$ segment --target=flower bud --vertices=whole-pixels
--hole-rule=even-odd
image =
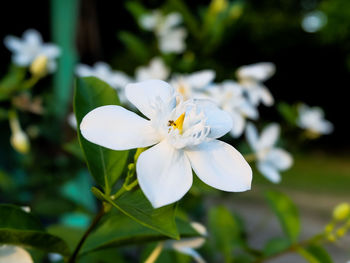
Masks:
[[[341,221],[345,219],[350,216],[350,205],[347,203],[342,203],[338,205],[337,205],[334,210],[333,212],[333,216],[335,220]]]
[[[210,8],[210,12],[214,13],[212,14],[217,14],[221,12],[222,10],[226,9],[226,8],[228,4],[227,0],[212,0],[212,1],[209,8]]]
[[[23,154],[29,153],[28,152],[30,148],[30,145],[28,137],[24,131],[20,130],[12,134],[10,140],[11,144],[15,150]]]
[[[37,56],[30,66],[30,70],[31,74],[36,76],[38,77],[42,77],[47,73],[47,69],[48,59],[45,55],[41,55]]]

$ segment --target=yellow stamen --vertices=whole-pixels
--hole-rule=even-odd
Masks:
[[[47,68],[48,60],[47,56],[43,55],[38,55],[40,56],[37,56],[30,66],[30,72],[34,75],[38,77],[43,77],[47,72]]]
[[[181,114],[175,122],[173,121],[169,121],[170,127],[171,125],[174,129],[178,129],[180,133],[181,134],[182,134],[183,128],[183,124],[185,116],[185,113]]]

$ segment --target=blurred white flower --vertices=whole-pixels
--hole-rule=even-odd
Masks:
[[[267,106],[272,106],[274,102],[273,97],[270,92],[262,83],[272,76],[275,72],[275,64],[268,62],[261,62],[263,63],[258,63],[250,65],[240,67],[236,72],[239,83],[241,85],[244,87],[251,102],[255,105],[259,105],[260,102]]]
[[[63,260],[63,256],[57,253],[49,253],[48,256],[50,262],[58,262]]]
[[[174,77],[171,81],[171,85],[175,88],[176,92],[181,94],[185,100],[190,99],[196,99],[209,98],[209,95],[207,93],[209,87],[215,78],[216,74],[213,70],[203,70],[201,71],[195,72],[191,74],[185,75],[179,75]]]
[[[15,111],[11,111],[9,115],[9,122],[11,131],[10,142],[13,148],[18,152],[24,154],[28,153],[30,149],[30,142],[27,134],[23,131],[19,122],[19,120]]]
[[[310,107],[307,105],[303,104],[299,106],[298,111],[299,115],[298,117],[297,124],[300,128],[305,129],[315,135],[315,136],[323,134],[330,134],[333,130],[334,128],[332,123],[324,119],[324,113],[322,109],[318,107]]]
[[[320,30],[327,24],[327,19],[328,21],[327,15],[323,12],[319,10],[315,10],[304,15],[301,24],[303,30],[309,33],[314,33]]]
[[[20,247],[11,245],[0,245],[0,263],[33,263],[33,260],[31,256],[27,251]]]
[[[67,121],[71,128],[74,128],[72,129],[77,130],[77,121],[74,113],[73,112],[69,114],[67,118]]]
[[[201,236],[201,237],[188,238],[184,238],[180,240],[171,240],[165,241],[164,249],[172,249],[184,254],[191,256],[194,260],[195,262],[200,263],[205,263],[205,261],[201,256],[195,249],[199,248],[204,244],[206,240],[205,238],[207,235],[207,231],[205,227],[201,224],[196,222],[192,222],[191,225]]]
[[[118,91],[119,98],[122,103],[125,103],[126,99],[125,96],[124,89],[127,84],[131,82],[131,78],[124,73],[120,71],[112,70],[108,64],[104,62],[97,62],[91,67],[84,64],[78,64],[76,68],[76,75],[80,77],[86,77],[91,76],[96,77],[100,79],[105,82]]]
[[[140,19],[140,24],[142,28],[149,31],[153,31],[157,37],[160,50],[164,53],[181,53],[186,49],[185,38],[187,36],[187,32],[184,27],[179,27],[179,25],[182,21],[182,17],[180,13],[173,12],[167,15],[163,15],[160,11],[156,10],[149,14],[143,15]]]
[[[169,68],[165,65],[162,59],[158,57],[154,57],[150,62],[148,66],[142,66],[137,68],[135,74],[136,81],[143,81],[151,79],[156,79],[165,80],[169,77],[170,72]]]
[[[278,183],[281,181],[281,177],[279,171],[283,171],[289,169],[293,162],[293,158],[288,152],[281,148],[275,147],[275,145],[279,137],[280,132],[280,128],[278,124],[270,124],[264,129],[259,137],[256,127],[253,124],[249,123],[247,124],[246,133],[247,141],[255,153],[257,160],[257,167],[260,172],[269,180],[274,183]]]
[[[243,88],[237,83],[233,81],[224,81],[222,84],[214,85],[209,89],[209,92],[213,101],[222,109],[229,113],[232,119],[233,125],[230,134],[235,138],[239,137],[243,133],[246,123],[246,118],[249,118],[255,120],[258,118],[259,114],[255,106],[244,96],[243,92]]]
[[[21,66],[27,67],[31,65],[39,56],[42,58],[46,58],[45,66],[47,67],[47,72],[51,73],[55,71],[56,67],[56,59],[60,56],[61,50],[57,45],[50,43],[43,43],[42,38],[39,32],[33,29],[27,29],[23,34],[22,39],[14,36],[9,36],[5,37],[4,42],[5,46],[11,51],[13,51],[12,60],[16,65]]]
[[[231,130],[232,124],[230,116],[225,112],[217,108],[213,103],[203,100],[195,100],[183,101],[169,84],[160,80],[150,80],[126,86],[126,95],[129,101],[142,113],[149,119],[145,119],[119,106],[105,106],[97,108],[87,114],[83,119],[80,128],[83,136],[88,140],[99,145],[115,150],[122,150],[154,146],[145,151],[139,156],[136,166],[138,181],[142,190],[155,208],[167,205],[177,201],[183,197],[192,185],[192,168],[202,181],[211,186],[218,189],[231,192],[237,192],[249,190],[251,186],[252,172],[250,167],[241,154],[230,145],[215,139],[222,136]]]

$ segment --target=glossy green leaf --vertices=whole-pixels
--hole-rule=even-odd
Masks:
[[[42,250],[47,252],[58,253],[66,256],[69,255],[70,251],[66,243],[60,238],[46,232],[38,219],[30,213],[25,212],[19,207],[4,204],[0,206],[0,244],[10,244],[24,246]]]
[[[222,252],[225,258],[226,262],[230,262],[232,259],[232,255],[233,247],[241,243],[240,236],[241,231],[238,223],[235,219],[233,215],[223,206],[212,208],[209,212],[209,231],[210,235],[213,239],[214,245],[218,250]]]
[[[297,208],[290,198],[286,195],[280,192],[274,191],[270,191],[266,193],[266,198],[270,206],[277,216],[279,220],[284,232],[289,239],[290,243],[295,243],[298,239],[300,232],[300,223],[299,214]]]
[[[279,238],[274,238],[268,241],[265,245],[263,250],[263,254],[268,257],[284,251],[290,247],[290,240],[283,237],[277,237]]]
[[[175,216],[176,204],[173,204],[156,209],[153,208],[140,189],[135,190],[126,192],[120,196],[117,200],[113,200],[106,195],[99,191],[98,189],[94,188],[94,194],[100,199],[102,199],[116,208],[139,223],[145,226],[161,233],[174,239],[179,239],[179,235],[175,221]]]
[[[127,160],[128,155],[128,151],[114,151],[92,143],[83,138],[78,128],[78,138],[86,160],[90,172],[98,184],[103,188],[106,193],[108,193],[119,177],[121,175]],[[81,121],[86,114],[95,108],[106,105],[119,105],[119,100],[116,91],[103,81],[93,77],[77,78],[74,97],[74,109],[78,125],[79,128]]]
[[[168,237],[163,235],[159,232],[144,226],[136,222],[117,210],[114,210],[104,216],[101,223],[98,227],[88,238],[82,249],[82,254],[106,248],[123,246],[133,244],[156,241],[168,239]],[[179,229],[179,233],[181,237],[193,237],[199,235],[189,224],[183,220],[179,219],[176,221]]]
[[[301,255],[310,263],[331,263],[333,262],[328,253],[323,247],[313,244],[315,245],[311,245],[305,248],[301,248],[297,249],[297,252]]]

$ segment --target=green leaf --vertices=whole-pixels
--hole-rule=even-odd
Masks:
[[[296,125],[296,122],[298,117],[298,113],[297,108],[290,105],[284,102],[282,102],[277,105],[277,109],[284,119],[292,125]]]
[[[288,196],[280,192],[274,191],[270,191],[266,193],[266,198],[270,206],[277,216],[283,229],[283,230],[291,243],[295,243],[298,239],[300,232],[300,223],[299,214],[297,209],[295,205]]]
[[[308,262],[313,263],[331,263],[333,262],[328,253],[324,248],[318,245],[313,244],[305,248],[298,248],[297,251],[300,255],[302,255]]]
[[[290,240],[283,237],[277,237],[279,238],[274,238],[268,241],[265,245],[263,250],[264,256],[268,257],[279,253],[283,251],[284,251],[290,247]]]
[[[59,253],[65,256],[69,255],[70,251],[66,243],[60,238],[46,232],[38,219],[30,213],[25,212],[19,207],[4,204],[0,206],[0,244],[8,244],[24,246],[42,250],[48,252]]]
[[[146,63],[149,57],[148,52],[148,48],[142,39],[135,35],[129,32],[125,31],[122,31],[118,33],[118,37],[119,39],[130,52],[130,54],[133,54],[135,59],[136,59],[141,63]]]
[[[84,234],[85,230],[82,228],[75,227],[57,224],[58,225],[52,225],[48,228],[48,232],[53,235],[57,236],[61,238],[66,242],[72,252],[74,250]]]
[[[145,226],[161,233],[174,239],[179,239],[179,235],[175,221],[176,204],[173,204],[156,209],[153,208],[140,189],[132,191],[128,191],[123,194],[116,200],[110,200],[112,199],[98,190],[99,189],[94,188],[94,194],[98,196],[108,203],[116,208],[139,223]]]
[[[73,140],[69,142],[64,144],[63,147],[64,150],[71,154],[78,159],[82,161],[85,161],[85,159],[82,151],[80,147],[79,140],[77,139],[73,139]]]
[[[0,101],[8,99],[18,90],[20,89],[20,86],[25,77],[27,69],[23,67],[19,67],[15,65],[11,65],[9,71],[6,75],[0,82]]]
[[[82,249],[82,254],[106,248],[123,246],[128,245],[163,240],[168,239],[168,237],[163,235],[160,233],[144,226],[136,222],[117,210],[114,210],[104,216],[101,223],[98,227],[87,239]],[[200,236],[186,221],[178,219],[177,223],[181,237],[189,237]]]
[[[108,195],[111,189],[121,175],[127,160],[128,155],[128,151],[114,151],[92,143],[83,138],[78,128],[78,137],[82,149],[90,172],[96,181],[104,190]],[[103,81],[93,77],[77,78],[74,97],[74,111],[76,116],[78,127],[79,127],[82,120],[85,115],[92,110],[98,107],[106,105],[119,105],[119,100],[116,91]]]
[[[222,206],[213,208],[209,212],[209,226],[210,234],[213,239],[215,247],[222,252],[226,260],[226,262],[230,262],[232,259],[232,255],[233,247],[239,245],[241,241],[240,235],[241,231],[238,223],[230,212],[225,207]]]

